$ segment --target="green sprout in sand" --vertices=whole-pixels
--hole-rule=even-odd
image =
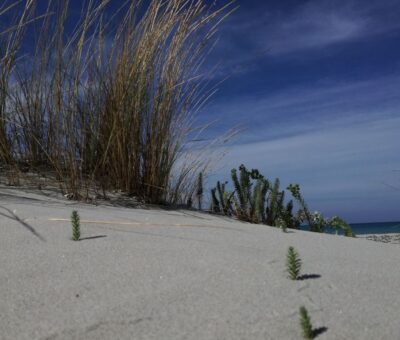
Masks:
[[[289,275],[289,278],[293,280],[297,280],[299,278],[302,262],[298,254],[293,247],[289,247],[288,250],[287,254],[286,263],[287,271]]]
[[[303,306],[301,306],[299,311],[300,313],[300,324],[302,331],[303,338],[308,339],[313,339],[314,337],[314,333],[313,331],[310,317],[309,317],[307,309]]]
[[[80,218],[78,212],[74,210],[71,215],[72,233],[72,239],[75,241],[79,241],[81,235],[80,230]]]

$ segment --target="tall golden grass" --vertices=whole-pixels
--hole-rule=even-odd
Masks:
[[[112,190],[119,190],[141,198],[150,203],[163,203],[169,200],[177,203],[189,194],[197,177],[196,172],[204,170],[208,163],[205,159],[199,158],[177,170],[176,165],[179,157],[184,153],[185,144],[193,129],[194,117],[212,92],[201,78],[201,68],[213,44],[218,25],[232,10],[230,3],[218,8],[206,6],[202,0],[152,0],[146,6],[135,0],[128,1],[114,13],[109,13],[108,6],[112,0],[89,0],[84,6],[79,20],[70,31],[69,0],[45,0],[48,8],[42,13],[38,13],[36,0],[27,0],[23,6],[19,1],[0,6],[0,16],[13,11],[18,14],[13,22],[0,33],[0,161],[3,167],[19,172],[23,167],[33,171],[40,169],[53,170],[63,190],[76,199],[84,199],[93,188],[102,193]],[[37,32],[33,38],[34,48],[24,55],[21,51],[27,31]]]

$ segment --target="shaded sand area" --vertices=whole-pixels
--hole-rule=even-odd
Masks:
[[[400,249],[398,245],[293,230],[286,234],[274,228],[242,223],[224,218],[196,212],[86,205],[69,201],[1,188],[0,195],[0,339],[296,339],[301,338],[298,309],[303,305],[308,309],[319,339],[400,339],[400,334]],[[285,272],[285,257],[288,246],[294,246],[303,261],[304,280],[290,281]],[[82,220],[82,241],[71,242],[71,227],[68,220],[73,209],[78,209]]]

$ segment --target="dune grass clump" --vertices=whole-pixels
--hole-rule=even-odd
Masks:
[[[286,260],[286,267],[288,275],[288,277],[292,280],[298,280],[299,276],[301,270],[302,262],[298,254],[295,249],[291,246],[288,249]]]
[[[313,339],[314,337],[311,321],[310,317],[307,310],[304,306],[301,306],[299,311],[300,315],[300,324],[303,338],[306,339]]]
[[[207,162],[198,158],[189,164],[177,167],[180,159],[186,155],[190,138],[200,128],[195,125],[195,118],[215,90],[207,85],[207,71],[203,65],[216,39],[217,26],[232,10],[229,2],[219,7],[214,4],[207,5],[204,0],[133,1],[101,0],[83,1],[79,19],[70,13],[69,1],[37,0],[24,1],[10,0],[0,7],[0,27],[0,165],[19,173],[25,169],[31,172],[47,171],[53,174],[63,192],[73,199],[88,199],[91,191],[96,191],[93,197],[112,191],[121,191],[149,203],[168,203],[169,198],[176,202],[181,195],[182,188],[195,187],[197,174]]]
[[[72,240],[77,241],[81,240],[80,239],[81,234],[80,225],[80,217],[77,211],[74,210],[71,215],[72,233]]]

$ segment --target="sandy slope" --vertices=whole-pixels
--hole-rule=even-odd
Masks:
[[[298,309],[303,304],[309,311],[315,328],[326,327],[317,339],[400,339],[400,249],[398,245],[297,231],[285,234],[274,228],[246,224],[205,214],[181,211],[144,210],[113,207],[82,205],[34,195],[17,193],[0,189],[0,339],[295,339],[300,339]],[[68,222],[49,221],[49,218],[69,218],[72,209],[78,209],[82,219],[133,222],[133,224],[83,224],[83,237],[89,238],[78,242],[71,241],[71,228]],[[314,278],[294,282],[287,279],[284,266],[287,247],[294,246],[303,258],[303,274],[315,274]]]

